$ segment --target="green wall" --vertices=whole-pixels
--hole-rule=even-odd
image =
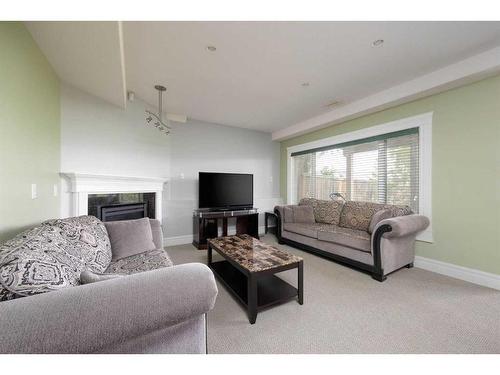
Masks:
[[[432,189],[433,231],[434,243],[417,242],[416,249],[418,255],[458,265],[493,273],[500,274],[500,75],[478,82],[346,122],[281,142],[281,195],[286,201],[286,147],[308,142],[427,112],[433,111],[433,134]]]
[[[59,217],[60,209],[59,198],[53,195],[53,184],[59,185],[60,151],[60,126],[59,81],[51,67],[23,24],[16,22],[0,22],[0,242],[5,241],[20,231],[45,219]],[[31,183],[37,183],[38,199],[31,200]]]

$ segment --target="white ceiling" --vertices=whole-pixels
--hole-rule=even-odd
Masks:
[[[121,25],[117,22],[26,22],[27,27],[58,75],[60,79],[96,96],[121,107],[125,107],[125,81],[124,60],[122,56],[123,48],[121,37]]]
[[[500,45],[500,22],[123,22],[123,35],[120,35],[119,23],[109,22],[111,26],[105,27],[103,22],[76,23],[30,22],[28,27],[61,79],[118,105],[123,101],[124,87],[152,105],[157,104],[157,94],[153,87],[157,83],[167,86],[167,112],[185,114],[190,118],[222,124],[271,132],[282,129],[334,109],[327,107],[328,103],[337,100],[346,105]],[[125,78],[120,78],[120,53],[124,53]],[[370,44],[377,39],[384,39],[385,43],[378,49]],[[208,45],[217,46],[216,53],[205,50]],[[301,87],[302,82],[310,82],[309,87]],[[123,51],[119,49],[123,37]]]

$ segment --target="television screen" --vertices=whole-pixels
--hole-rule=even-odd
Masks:
[[[253,207],[253,174],[221,173],[199,172],[199,208],[222,209],[244,209]]]

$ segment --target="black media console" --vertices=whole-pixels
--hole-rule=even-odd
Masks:
[[[207,249],[207,240],[211,238],[215,238],[219,237],[219,232],[220,224],[222,224],[222,236],[227,236],[228,222],[228,218],[236,218],[236,234],[247,234],[258,239],[258,209],[227,211],[220,211],[200,210],[202,209],[193,211],[193,245],[199,249]]]

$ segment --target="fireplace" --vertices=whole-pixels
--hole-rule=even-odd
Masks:
[[[162,221],[162,198],[164,186],[167,182],[167,178],[121,176],[99,175],[76,173],[62,173],[63,178],[68,181],[67,190],[71,198],[69,216],[92,215],[108,221],[132,219],[143,217],[153,218]]]
[[[111,221],[128,220],[137,219],[147,217],[147,203],[139,203],[137,204],[121,204],[109,206],[101,206],[99,212],[98,218],[103,222],[107,221]]]
[[[88,214],[96,217],[103,221],[111,221],[136,219],[146,217],[155,218],[155,193],[116,193],[112,194],[88,194]]]

